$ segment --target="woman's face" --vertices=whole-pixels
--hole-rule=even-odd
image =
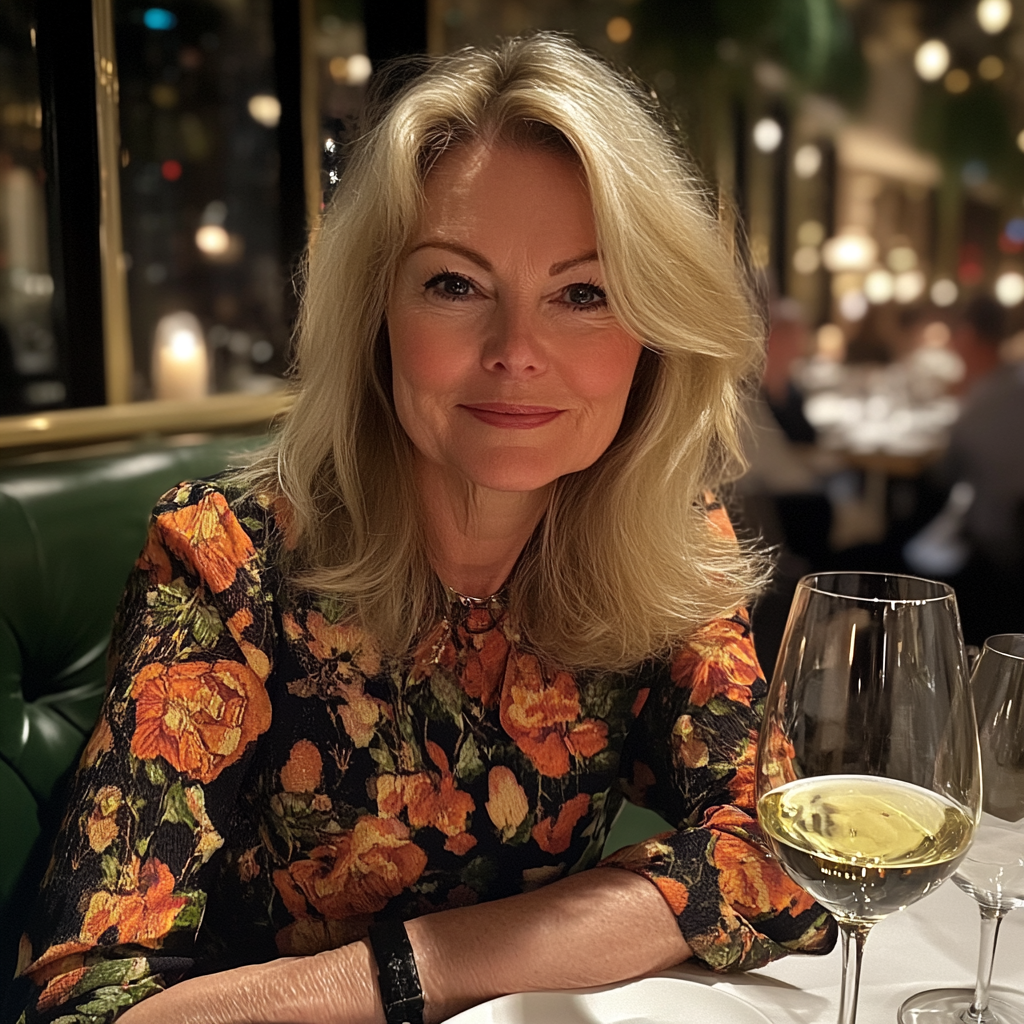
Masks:
[[[620,424],[641,346],[617,321],[607,307],[590,199],[579,168],[565,156],[542,151],[476,144],[447,153],[427,176],[423,217],[401,262],[387,314],[392,357],[394,398],[399,419],[416,448],[422,468],[435,468],[479,486],[501,491],[534,491],[564,475],[588,467],[607,449]]]

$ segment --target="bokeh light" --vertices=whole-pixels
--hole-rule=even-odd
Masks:
[[[770,153],[775,151],[782,142],[783,134],[781,125],[774,118],[766,117],[757,121],[753,128],[752,136],[755,147],[763,153]]]
[[[979,24],[986,33],[997,34],[1007,27],[1011,19],[1013,11],[1010,0],[980,0],[976,9],[976,16]]]
[[[1006,307],[1013,307],[1019,305],[1024,299],[1024,275],[1015,271],[1010,271],[1002,273],[995,281],[995,295],[1000,304]]]
[[[921,44],[916,51],[914,60],[915,68],[920,77],[926,81],[936,81],[944,75],[949,66],[950,60],[949,48],[939,39],[931,39]]]

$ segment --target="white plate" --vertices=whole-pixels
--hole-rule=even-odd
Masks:
[[[705,1024],[771,1024],[770,1020],[748,1003],[714,986],[680,979],[655,977],[612,987],[574,992],[544,992],[507,995],[472,1008],[451,1018],[447,1024]]]

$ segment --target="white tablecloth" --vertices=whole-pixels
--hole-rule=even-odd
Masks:
[[[867,939],[863,962],[857,1024],[893,1024],[902,1001],[923,989],[947,987],[974,987],[980,931],[980,917],[977,904],[949,880],[925,899],[877,924]],[[687,963],[665,974],[722,987],[752,1003],[776,1024],[836,1024],[841,974],[840,944],[827,957],[790,956],[761,970],[742,975],[716,975]],[[1024,1024],[1024,908],[1009,912],[1001,927],[993,977],[993,992],[1002,992],[1022,1008],[1018,1024]]]

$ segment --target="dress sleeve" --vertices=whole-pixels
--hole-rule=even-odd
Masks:
[[[258,739],[270,726],[271,706],[266,687],[274,648],[274,629],[264,583],[266,537],[271,521],[258,502],[236,516],[222,491],[207,483],[184,484],[165,494],[153,513],[146,545],[131,575],[116,617],[109,657],[108,691],[97,726],[83,753],[69,795],[68,806],[28,931],[21,939],[17,972],[22,1023],[109,1024],[130,1006],[196,970],[195,938],[204,913],[206,879],[217,865],[237,793]]]
[[[601,864],[634,870],[656,885],[677,918],[681,932],[697,958],[715,971],[759,968],[790,951],[828,953],[838,937],[834,919],[771,860],[754,812],[754,760],[766,686],[756,658],[748,614],[740,609],[733,616],[710,621],[679,648],[669,662],[648,667],[643,674],[635,720],[626,741],[621,762],[621,786],[629,800],[659,813],[677,829],[610,855]]]

